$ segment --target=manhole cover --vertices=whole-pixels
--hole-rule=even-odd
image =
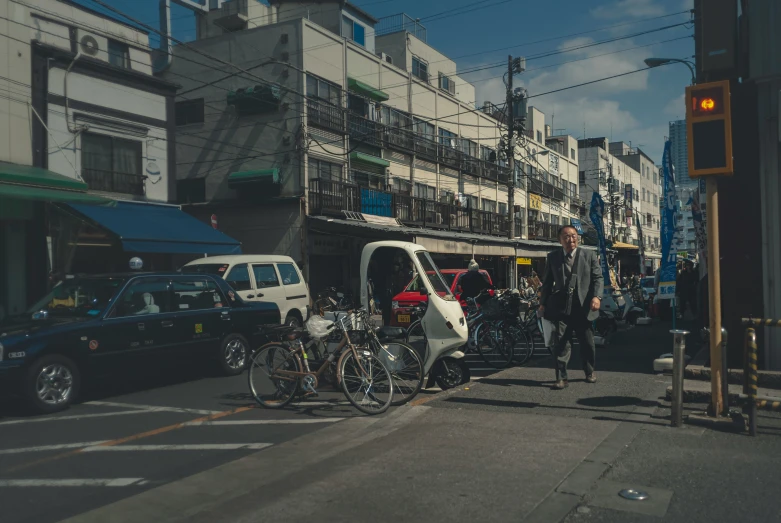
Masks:
[[[624,489],[619,492],[619,495],[624,498],[629,500],[636,501],[646,500],[649,497],[647,493],[633,489]]]

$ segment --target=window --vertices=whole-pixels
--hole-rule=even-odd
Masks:
[[[342,36],[362,46],[365,46],[365,27],[344,15],[342,18]]]
[[[576,160],[576,153],[574,148],[571,148],[570,155],[570,156],[572,160]]]
[[[248,264],[240,264],[233,267],[225,278],[226,282],[236,291],[248,291],[252,289],[249,273]]]
[[[642,188],[642,201],[645,201],[646,199],[646,192],[645,188]]]
[[[455,203],[455,192],[448,190],[440,190],[440,203],[451,205]]]
[[[309,179],[320,179],[322,180],[339,182],[343,180],[342,175],[342,165],[311,158],[310,158],[308,163]]]
[[[430,186],[424,184],[418,183],[414,184],[415,193],[414,197],[418,198],[435,201],[436,197],[436,187]]]
[[[542,135],[541,131],[537,130],[536,132],[537,140],[538,142],[542,143]]]
[[[268,264],[266,265],[253,265],[252,267],[257,289],[276,287],[280,286],[274,265]]]
[[[426,121],[414,117],[414,124],[415,130],[418,135],[426,137],[434,141],[436,134],[436,130],[434,125]]]
[[[214,282],[209,280],[174,280],[173,286],[175,309],[180,310],[203,310],[224,307],[223,299]]]
[[[162,313],[166,313],[170,311],[169,302],[169,284],[168,280],[146,278],[135,282],[125,291],[118,301],[117,308],[117,316],[121,317]]]
[[[586,183],[585,171],[579,171],[579,183],[584,184]]]
[[[478,157],[479,152],[479,147],[477,143],[471,140],[465,139],[461,139],[461,149],[464,154],[474,157]]]
[[[571,198],[577,198],[578,196],[578,188],[576,184],[570,182],[569,184],[570,188],[570,194]]]
[[[127,45],[117,41],[112,40],[108,40],[108,47],[109,63],[114,66],[126,69],[130,69],[129,49]]]
[[[440,72],[439,75],[439,88],[448,92],[451,94],[455,95],[455,81],[449,77],[445,75]]]
[[[411,182],[400,178],[394,177],[392,180],[392,192],[399,194],[406,195],[411,195]]]
[[[408,114],[395,109],[384,106],[380,110],[380,116],[381,122],[394,129],[389,129],[390,131],[407,130],[411,129],[411,119]]]
[[[505,216],[507,215],[507,203],[500,202],[499,204],[498,202],[498,214]]]
[[[204,123],[204,101],[203,97],[198,99],[175,102],[175,122],[177,126],[186,125],[194,123]]]
[[[458,135],[445,129],[441,128],[439,130],[440,144],[455,148],[457,145],[457,141]]]
[[[483,198],[482,201],[482,210],[485,211],[493,213],[497,212],[496,211],[496,203],[495,201]]]
[[[418,58],[413,56],[412,63],[412,74],[423,81],[428,82],[429,77],[428,70],[428,63],[424,62]]]
[[[92,190],[140,195],[144,195],[144,178],[142,174],[142,145],[140,141],[129,140],[108,136],[89,133],[84,133],[81,138],[82,176]]]
[[[278,264],[277,267],[282,281],[284,285],[295,285],[301,283],[301,281],[297,271],[293,264],[285,263],[287,264]]]
[[[543,222],[548,223],[549,223],[550,217],[548,213],[540,213],[541,219]]]
[[[551,224],[557,226],[559,225],[559,216],[555,215],[551,215]]]
[[[331,83],[311,75],[307,75],[307,80],[306,93],[308,97],[318,98],[319,99],[335,105],[341,105],[341,89],[337,86]]]
[[[495,162],[497,157],[496,153],[492,148],[480,145],[480,158],[485,161],[490,162]]]

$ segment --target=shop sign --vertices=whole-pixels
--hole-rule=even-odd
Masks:
[[[525,258],[518,257],[516,260],[517,265],[524,265],[528,266],[532,265],[532,261],[531,258]]]
[[[347,255],[349,250],[349,238],[333,237],[315,237],[313,240],[313,245],[311,254],[316,255]]]
[[[542,200],[541,196],[535,194],[529,193],[529,209],[531,210],[542,211]]]

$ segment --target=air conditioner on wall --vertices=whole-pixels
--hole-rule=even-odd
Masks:
[[[393,60],[391,56],[383,52],[380,52],[376,54],[384,61],[388,63],[393,64]]]
[[[77,48],[83,55],[98,59],[104,61],[108,61],[108,42],[107,37],[78,28],[76,36]]]

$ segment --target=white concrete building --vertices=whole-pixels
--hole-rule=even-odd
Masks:
[[[80,272],[126,270],[129,256],[121,233],[103,225],[106,218],[118,223],[133,222],[135,238],[158,236],[156,247],[144,247],[154,252],[146,258],[146,268],[170,268],[170,260],[162,255],[167,247],[160,237],[159,223],[148,223],[149,202],[167,203],[173,196],[175,161],[173,118],[175,85],[154,77],[147,33],[67,0],[6,0],[0,3],[0,198],[0,315],[20,313],[47,290],[47,273]],[[182,218],[191,219],[175,208]],[[166,252],[189,252],[185,249]]]
[[[697,184],[696,180],[692,180],[688,175],[687,129],[686,120],[669,121],[669,139],[671,143],[671,155],[675,173],[676,187],[693,187]]]
[[[517,149],[519,159],[544,149],[550,153],[519,164],[515,195],[516,239],[508,240],[508,170],[498,147],[502,130],[489,104],[479,110],[474,87],[456,75],[456,64],[426,42],[426,29],[405,14],[378,20],[349,2],[276,0],[270,5],[233,0],[198,18],[199,38],[188,46],[230,61],[249,73],[199,65],[204,60],[190,49],[178,45],[166,78],[182,85],[177,105],[178,197],[197,216],[219,215],[219,222],[251,252],[288,253],[302,265],[314,289],[356,280],[355,267],[338,261],[355,255],[366,240],[380,237],[409,238],[428,247],[442,266],[464,267],[469,256],[483,257],[495,278],[505,281],[513,257],[543,256],[555,236],[550,225],[529,241],[527,224],[530,199],[538,209],[536,217],[568,224],[571,217],[570,193],[578,169],[571,155],[547,149],[545,133]],[[544,114],[530,108],[527,126],[532,134],[544,130]],[[524,173],[538,182],[532,189]]]

